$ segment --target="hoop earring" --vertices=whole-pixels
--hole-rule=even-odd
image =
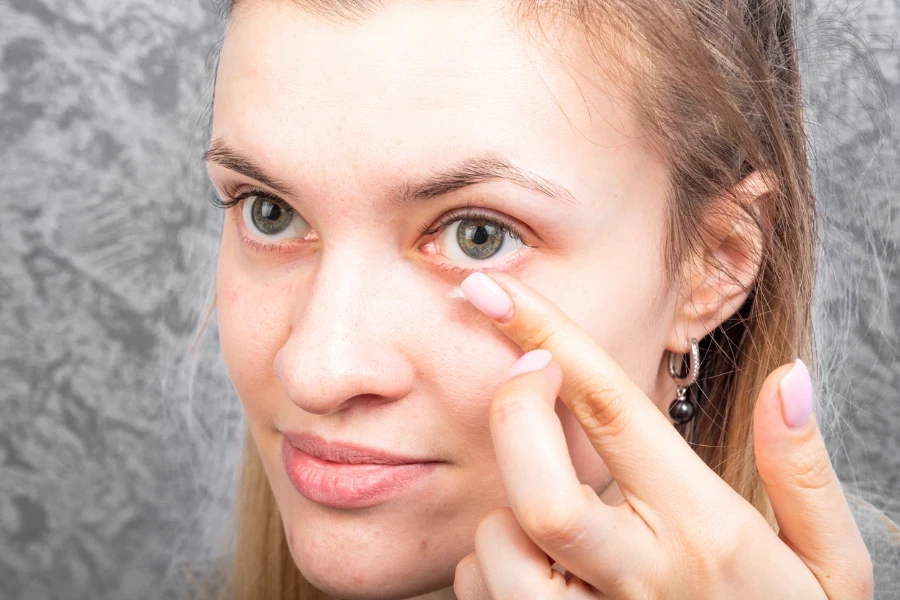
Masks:
[[[676,425],[685,424],[693,418],[695,413],[695,406],[688,396],[689,387],[698,379],[700,362],[698,343],[696,339],[691,339],[691,351],[688,355],[689,361],[686,373],[680,373],[675,371],[675,357],[679,356],[679,362],[683,365],[682,355],[673,352],[669,352],[669,374],[678,385],[677,390],[677,396],[669,405],[669,415]]]

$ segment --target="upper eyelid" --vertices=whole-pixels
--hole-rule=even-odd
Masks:
[[[493,214],[491,209],[483,208],[470,201],[464,205],[448,211],[434,220],[429,225],[416,228],[423,234],[428,231],[430,236],[440,232],[453,223],[466,217],[466,213],[475,213],[488,219],[492,219],[504,229],[515,236],[524,246],[533,248],[534,246],[525,242],[524,230],[529,229],[513,222],[517,220],[504,215]],[[225,202],[231,206],[236,206],[242,200],[255,195],[262,197],[278,200],[288,205],[302,218],[302,214],[288,201],[284,199],[279,195],[252,183],[226,182],[223,186],[223,193],[229,199]]]
[[[230,199],[236,199],[256,195],[267,198],[276,199],[294,208],[292,204],[276,193],[271,192],[256,185],[235,183],[233,187],[223,186],[223,194]]]
[[[439,232],[454,222],[465,219],[470,213],[474,213],[470,216],[482,216],[489,220],[498,224],[509,233],[520,240],[526,247],[534,247],[524,241],[525,235],[522,233],[525,228],[515,223],[511,217],[499,215],[493,215],[488,209],[484,209],[474,205],[469,204],[464,207],[453,209],[449,211],[434,221],[431,226],[418,228],[421,234],[427,233],[431,234]]]
[[[236,182],[232,184],[227,183],[222,186],[223,195],[230,201],[255,195],[281,201],[296,210],[292,203],[279,195],[254,184]],[[507,224],[520,233],[522,227],[513,223],[514,219],[510,217],[498,214],[492,215],[492,210],[480,206],[468,201],[465,205],[447,211],[439,217],[433,220],[434,224],[445,220],[448,225],[451,219],[462,217],[469,211],[483,213],[485,217],[497,219],[499,223]],[[428,229],[433,228],[429,225]]]

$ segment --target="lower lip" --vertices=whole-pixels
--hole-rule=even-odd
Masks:
[[[434,471],[440,462],[431,462],[394,465],[370,464],[347,464],[324,461],[296,448],[283,437],[282,450],[282,459],[285,471],[292,484],[301,495],[314,502],[338,508],[363,508],[381,503],[399,494]]]

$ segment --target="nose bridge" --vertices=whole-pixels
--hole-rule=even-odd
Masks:
[[[397,282],[389,276],[390,261],[383,253],[367,248],[345,246],[324,251],[315,272],[293,306],[291,335],[276,357],[275,369],[292,401],[308,413],[325,414],[343,409],[354,401],[378,399],[391,400],[405,397],[412,383],[412,368],[403,352],[403,337],[410,323],[402,314],[404,304],[392,284]]]
[[[378,261],[369,250],[347,248],[328,249],[320,262],[307,294],[304,302],[295,307],[293,318],[295,329],[328,327],[333,337],[352,335],[353,329],[361,325],[361,313],[366,309],[371,310],[375,307],[371,301],[374,295],[379,294],[378,286],[371,285],[370,277],[377,271],[373,263]]]

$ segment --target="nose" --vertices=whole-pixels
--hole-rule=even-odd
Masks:
[[[415,335],[415,320],[410,313],[414,304],[404,299],[403,278],[388,270],[389,262],[346,249],[322,257],[307,286],[299,292],[292,308],[292,333],[276,355],[274,368],[292,402],[306,412],[322,415],[344,410],[352,405],[393,401],[405,397],[412,386],[414,368],[404,350]],[[402,271],[401,265],[394,265],[395,270]]]

